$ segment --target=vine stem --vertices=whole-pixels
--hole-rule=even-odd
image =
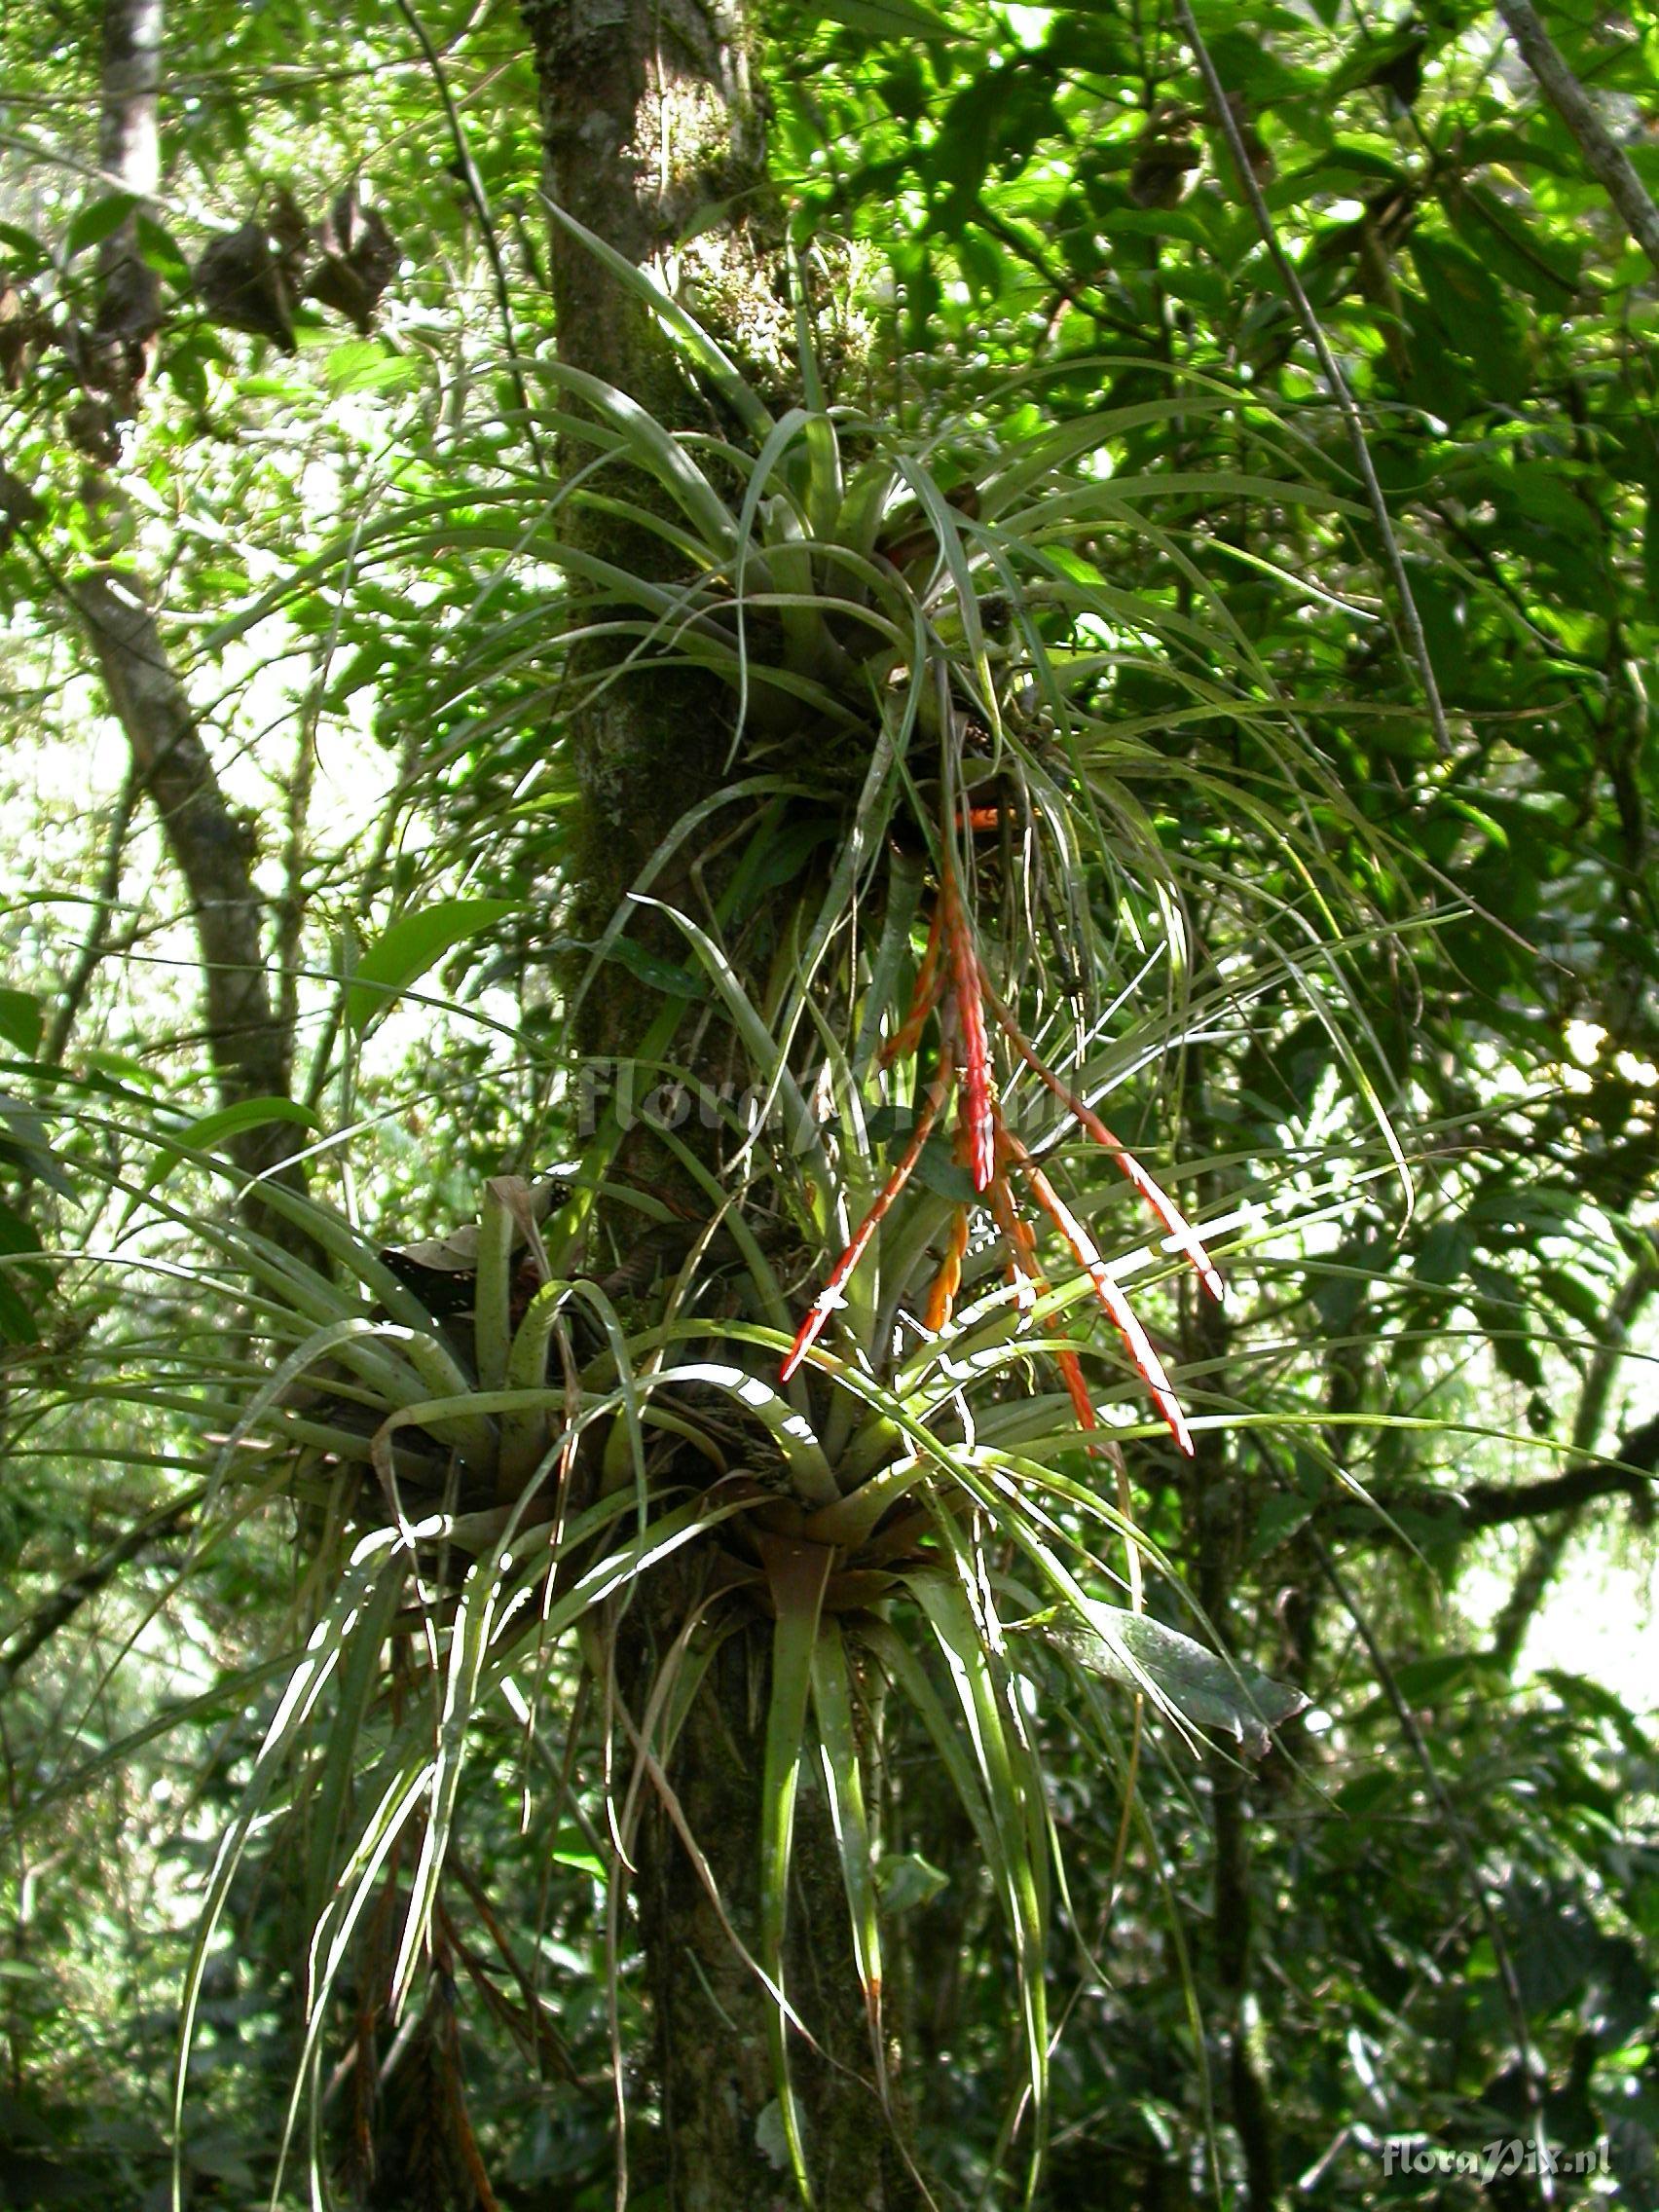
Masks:
[[[1294,266],[1284,249],[1247,152],[1236,117],[1188,0],[1175,0],[1175,16],[1196,60],[1219,127],[1226,139],[1240,185],[1272,259],[1314,350],[1323,377],[1342,413],[1398,602],[1409,647],[1421,686],[1440,757],[1450,760],[1454,752],[1449,726],[1400,547],[1369,450],[1362,414]]]

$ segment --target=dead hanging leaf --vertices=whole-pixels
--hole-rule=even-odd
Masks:
[[[364,337],[370,333],[376,305],[396,270],[399,250],[380,211],[362,205],[354,181],[345,187],[313,236],[320,256],[306,277],[305,295],[345,315]]]
[[[1227,102],[1250,166],[1258,182],[1264,186],[1272,182],[1275,173],[1275,163],[1253,119],[1248,102],[1238,90],[1230,90],[1227,94]],[[1207,113],[1212,124],[1218,120],[1212,106]]]
[[[67,412],[64,424],[66,434],[76,449],[99,466],[112,467],[120,461],[122,449],[120,424],[115,408],[103,397],[84,392]]]
[[[273,192],[267,227],[292,276],[310,245],[312,234],[307,218],[291,191],[285,186],[279,186]]]
[[[289,355],[297,350],[292,319],[295,301],[293,283],[283,256],[274,251],[266,224],[251,220],[212,240],[194,267],[195,284],[207,315],[215,322],[265,337]]]
[[[30,487],[6,467],[0,465],[0,553],[7,549],[17,529],[44,520],[45,508]]]
[[[1129,200],[1139,208],[1173,208],[1185,193],[1188,173],[1198,166],[1201,158],[1196,140],[1184,131],[1168,131],[1155,124],[1144,132],[1137,144],[1127,185]]]
[[[1198,1727],[1219,1729],[1235,1738],[1249,1756],[1261,1756],[1270,1749],[1271,1731],[1307,1707],[1309,1701],[1300,1691],[1278,1682],[1252,1667],[1236,1665],[1148,1615],[1087,1601],[1087,1618],[1055,1614],[1029,1624],[1088,1670],[1148,1696],[1161,1709]]]
[[[382,1249],[377,1256],[399,1272],[405,1267],[426,1276],[471,1276],[477,1270],[480,1234],[476,1223],[468,1221],[446,1235]],[[491,1188],[500,1198],[512,1220],[508,1250],[519,1251],[529,1239],[530,1225],[544,1221],[552,1210],[568,1201],[570,1185],[553,1176],[533,1184],[520,1177],[498,1177],[491,1180]]]
[[[108,252],[100,276],[98,310],[92,332],[94,341],[108,345],[140,346],[161,330],[163,319],[160,278],[139,256],[135,245],[122,240],[109,241],[110,246],[123,249]]]
[[[31,356],[38,352],[48,333],[48,321],[31,291],[0,276],[0,383],[7,390],[18,390]]]

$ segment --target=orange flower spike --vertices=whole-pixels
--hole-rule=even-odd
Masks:
[[[1072,1404],[1079,1427],[1087,1432],[1098,1429],[1098,1419],[1084,1376],[1080,1360],[1075,1352],[1067,1350],[1054,1355]],[[1099,1447],[1089,1446],[1090,1451],[1097,1451]]]
[[[940,957],[942,946],[942,901],[936,901],[927,943],[917,977],[910,1007],[900,1028],[885,1042],[876,1059],[880,1069],[889,1068],[898,1060],[914,1055],[927,1021],[941,994]]]
[[[877,1227],[910,1179],[944,1100],[943,1087],[936,1083],[919,1111],[910,1141],[868,1212],[855,1232],[800,1327],[780,1371],[780,1382],[789,1382],[824,1329],[831,1312],[844,1303],[841,1289],[860,1262]]]
[[[968,1207],[964,1205],[955,1209],[944,1253],[931,1289],[922,1324],[932,1334],[937,1335],[949,1325],[961,1281],[962,1268],[970,1237],[970,1216]]]
[[[1017,1214],[1006,1173],[1006,1166],[1014,1157],[1006,1130],[999,1130],[997,1146],[997,1174],[985,1198],[997,1227],[1009,1248],[1008,1278],[1014,1289],[1016,1308],[1021,1313],[1030,1312],[1038,1297],[1050,1288],[1038,1263],[1036,1237],[1032,1227]]]
[[[988,1041],[980,993],[982,971],[953,874],[947,860],[941,891],[951,969],[962,1110],[969,1131],[969,1164],[976,1191],[982,1193],[990,1187],[995,1168],[995,1124]]]
[[[1076,1096],[1042,1059],[987,979],[981,975],[983,996],[1018,1055],[1101,1148],[1113,1156],[1123,1173],[1150,1206],[1180,1252],[1195,1269],[1209,1295],[1219,1301],[1224,1297],[1224,1282],[1195,1230],[1163,1189],[1092,1109]]]
[[[1087,1232],[1017,1139],[1009,1138],[1037,1201],[1049,1215],[1091,1283],[1098,1300],[1122,1337],[1132,1360],[1182,1453],[1192,1457],[1195,1451],[1191,1430],[1160,1357],[1120,1286],[1112,1278]]]

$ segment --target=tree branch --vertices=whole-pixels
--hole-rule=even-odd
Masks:
[[[1578,1508],[1604,1496],[1622,1494],[1647,1500],[1652,1493],[1652,1477],[1659,1468],[1659,1417],[1655,1417],[1622,1440],[1613,1460],[1592,1462],[1552,1478],[1517,1486],[1473,1485],[1464,1494],[1462,1524],[1470,1531],[1531,1520]]]
[[[167,850],[189,888],[201,954],[209,1054],[223,1104],[289,1093],[292,1035],[273,1006],[262,939],[263,906],[252,880],[253,844],[225,800],[190,700],[168,658],[153,609],[135,578],[102,565],[63,587],[86,631],[131,755],[135,782],[157,807]],[[139,203],[151,199],[160,185],[160,148],[157,121],[164,17],[163,0],[105,0],[101,65],[100,158]],[[126,352],[124,375],[106,379],[116,414],[125,419],[135,411],[145,343],[155,328],[155,281],[138,257],[134,208],[101,256],[98,337],[107,349]],[[240,1132],[228,1143],[233,1161],[250,1178],[280,1171],[292,1188],[304,1189],[303,1174],[290,1163],[300,1141],[292,1124],[274,1121]],[[244,1202],[249,1222],[290,1249],[304,1248],[306,1239],[262,1205],[255,1191]],[[120,486],[101,477],[94,480],[105,498],[120,502]]]
[[[189,889],[202,956],[208,1048],[223,1103],[289,1094],[291,1040],[272,1006],[262,940],[262,905],[251,877],[252,842],[226,803],[187,694],[168,661],[153,612],[127,577],[99,569],[70,587],[141,783],[158,810],[166,846]],[[265,1176],[290,1160],[299,1140],[292,1124],[275,1122],[242,1132],[229,1143],[238,1166],[251,1176]],[[282,1234],[273,1219],[260,1222],[273,1235]],[[289,1167],[283,1178],[298,1186],[298,1171]]]
[[[95,1560],[62,1584],[51,1598],[10,1632],[0,1646],[0,1697],[7,1693],[20,1669],[131,1561],[181,1532],[205,1494],[207,1486],[203,1483],[140,1519]]]
[[[1659,271],[1659,210],[1623,150],[1612,137],[1586,92],[1567,64],[1530,0],[1497,0],[1498,10],[1540,89],[1571,133],[1590,171],[1606,192],[1616,211],[1655,269]]]
[[[1196,61],[1219,129],[1229,148],[1238,181],[1276,272],[1314,350],[1322,374],[1343,419],[1379,537],[1384,566],[1394,586],[1405,640],[1420,684],[1437,749],[1443,760],[1453,757],[1454,749],[1427,643],[1382,490],[1371,458],[1363,418],[1300,277],[1280,240],[1233,107],[1188,0],[1175,0],[1175,18]]]
[[[1475,1484],[1458,1493],[1424,1486],[1388,1492],[1378,1500],[1389,1514],[1405,1510],[1435,1516],[1454,1526],[1458,1536],[1576,1511],[1602,1497],[1623,1494],[1648,1503],[1659,1467],[1659,1415],[1625,1436],[1611,1458],[1591,1460],[1560,1475],[1520,1485]]]

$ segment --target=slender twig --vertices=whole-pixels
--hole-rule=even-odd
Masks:
[[[507,355],[506,366],[523,418],[528,440],[538,469],[547,472],[519,361],[508,284],[486,191],[441,59],[410,0],[395,0],[398,10],[421,47],[444,110],[462,181],[477,217],[491,269]]]
[[[147,782],[135,764],[130,765],[124,781],[107,836],[97,886],[93,894],[93,918],[74,969],[66,981],[41,1050],[41,1060],[55,1067],[62,1058],[74,1024],[96,969],[108,950],[107,934],[118,894],[127,841],[136,807]]]
[[[1369,450],[1363,418],[1296,270],[1285,251],[1252,166],[1237,121],[1188,0],[1175,0],[1175,15],[1196,60],[1219,127],[1227,142],[1238,181],[1279,276],[1316,354],[1323,377],[1342,413],[1400,608],[1400,616],[1422,690],[1440,757],[1451,758],[1454,749],[1427,645],[1398,541]]]
[[[130,1562],[152,1547],[179,1534],[192,1514],[202,1502],[208,1487],[203,1484],[153,1510],[127,1531],[98,1558],[76,1572],[43,1604],[10,1633],[0,1653],[0,1692],[7,1691],[22,1667]]]
[[[1497,8],[1539,87],[1566,125],[1590,169],[1648,260],[1659,270],[1659,210],[1625,152],[1614,140],[1584,89],[1555,45],[1530,0],[1496,0]]]

